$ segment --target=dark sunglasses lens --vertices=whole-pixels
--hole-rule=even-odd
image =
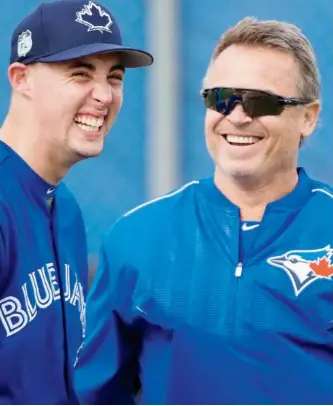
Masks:
[[[215,89],[208,89],[205,91],[205,95],[204,100],[206,108],[212,109],[224,114],[226,110],[227,106],[227,102],[230,97],[235,93],[232,89],[217,88]]]
[[[230,88],[217,88],[213,89],[206,89],[204,95],[204,100],[206,108],[212,109],[223,114],[228,114],[233,106],[229,106],[229,102],[231,97],[239,98],[241,96],[243,107],[247,114],[252,118],[269,115],[280,115],[282,112],[284,107],[276,96],[259,91],[253,90],[237,90]]]
[[[215,109],[217,99],[216,92],[214,89],[206,89],[204,93],[204,101],[206,108],[213,109]]]
[[[266,94],[259,91],[249,91],[243,93],[243,107],[247,114],[252,118],[263,116],[272,115],[280,115],[283,110],[283,105],[279,101],[279,99],[273,95]]]

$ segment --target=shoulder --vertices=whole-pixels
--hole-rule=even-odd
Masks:
[[[133,219],[147,216],[151,216],[153,214],[161,214],[163,215],[167,212],[178,206],[179,203],[184,203],[193,197],[194,194],[199,183],[196,179],[190,182],[185,184],[179,188],[152,200],[146,202],[140,205],[133,208],[123,215],[122,218],[129,218]]]
[[[146,237],[150,239],[165,231],[171,224],[178,221],[183,217],[183,212],[189,211],[194,199],[199,181],[194,180],[175,190],[133,208],[120,217],[108,231],[103,241],[104,245],[122,248],[125,242],[127,246],[139,243],[138,239],[145,240]]]

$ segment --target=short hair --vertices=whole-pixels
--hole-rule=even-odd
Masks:
[[[238,45],[259,46],[281,50],[293,56],[298,64],[300,71],[299,81],[297,84],[299,95],[302,99],[313,101],[320,98],[320,80],[315,53],[309,41],[299,28],[292,24],[273,20],[261,20],[251,17],[246,17],[238,22],[236,25],[228,29],[221,37],[213,53],[212,62],[227,48],[232,45]]]

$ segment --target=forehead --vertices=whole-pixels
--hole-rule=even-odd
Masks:
[[[72,70],[78,68],[86,68],[93,71],[104,72],[108,73],[111,70],[119,69],[124,70],[123,66],[121,64],[121,60],[120,56],[116,53],[110,53],[108,54],[92,55],[67,61],[62,62],[44,63],[36,64],[36,68],[38,71],[38,75],[43,74],[47,75],[54,74],[58,75]]]
[[[210,66],[204,81],[204,86],[209,87],[220,86],[269,90],[276,93],[292,97],[297,90],[297,83],[299,72],[297,64],[293,57],[285,51],[270,48],[235,45],[232,45],[223,51],[218,57]]]
[[[81,64],[79,63],[90,65],[97,67],[99,66],[112,67],[119,65],[120,65],[120,60],[121,62],[120,55],[117,53],[104,53],[106,54],[91,55],[84,57],[65,62],[66,65],[72,67],[70,66]]]

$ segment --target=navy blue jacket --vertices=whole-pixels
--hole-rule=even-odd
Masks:
[[[0,311],[0,404],[72,404],[78,402],[73,389],[73,368],[85,328],[85,297],[88,277],[87,252],[84,227],[80,210],[75,200],[62,182],[56,189],[38,176],[17,154],[2,142],[0,142]],[[53,197],[52,211],[46,201]]]

